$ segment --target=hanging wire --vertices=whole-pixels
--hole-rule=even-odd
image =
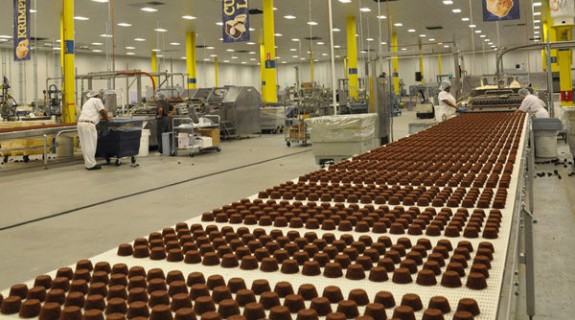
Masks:
[[[360,37],[357,37],[357,34],[355,35],[354,36],[357,42],[358,38],[359,38],[360,46],[360,56],[359,54],[360,60],[364,53],[365,52],[364,48],[363,29],[363,15],[360,9],[361,9],[361,0],[359,0],[358,3],[359,16],[360,18],[359,33]],[[367,70],[363,70],[365,76]]]
[[[313,35],[312,28],[313,28],[312,24],[309,24],[309,55],[310,63],[309,68],[310,66],[310,82],[314,82],[313,71],[312,67],[313,63]],[[311,0],[308,0],[308,4],[309,18],[308,22],[312,22],[313,21],[312,14],[312,9]]]
[[[34,14],[33,23],[33,33],[35,37],[34,42],[34,58],[33,56],[34,62],[34,77],[33,75],[34,81],[34,102],[35,104],[38,100],[38,91],[39,87],[38,80],[38,57],[39,51],[38,46],[37,25],[37,14]],[[38,10],[37,9],[37,0],[34,0],[34,9]]]

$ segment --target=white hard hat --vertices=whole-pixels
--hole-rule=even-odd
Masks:
[[[445,90],[447,88],[451,87],[451,82],[447,80],[443,80],[440,86],[440,90]]]
[[[523,88],[519,90],[518,93],[520,96],[525,97],[529,95],[530,93],[528,89],[524,88]]]
[[[91,90],[85,95],[89,98],[92,98],[97,96],[100,95],[100,91],[96,90]]]
[[[163,93],[157,93],[156,96],[156,100],[161,100],[166,99],[166,95]]]

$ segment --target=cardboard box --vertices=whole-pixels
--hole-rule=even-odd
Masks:
[[[198,128],[193,131],[199,135],[206,137],[210,137],[212,141],[212,145],[210,146],[219,146],[220,144],[220,132],[219,128]]]

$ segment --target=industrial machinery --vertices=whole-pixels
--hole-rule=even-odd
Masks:
[[[216,115],[220,116],[221,133],[224,138],[230,138],[246,136],[260,132],[260,109],[262,105],[261,96],[254,87],[230,86],[225,87],[207,88],[203,88],[188,90],[184,93],[184,97],[199,101],[204,101],[201,112],[210,115]]]
[[[377,137],[381,145],[387,144],[392,141],[391,131],[391,118],[393,115],[393,111],[395,108],[399,109],[399,104],[391,89],[388,77],[379,77],[375,79],[377,84],[376,86],[377,90],[374,95],[375,101],[376,111],[378,115],[378,121],[379,123]]]
[[[17,103],[14,99],[9,93],[9,90],[11,87],[7,78],[3,77],[2,85],[1,83],[0,88],[0,117],[3,119],[9,119],[15,116],[16,112]]]
[[[472,112],[499,111],[512,111],[516,109],[520,106],[523,98],[517,93],[520,88],[489,89],[488,89],[477,88],[477,89],[472,90],[469,102],[467,106],[467,110]],[[531,93],[532,89],[528,88]]]
[[[44,114],[50,116],[62,116],[62,105],[61,107],[63,92],[54,84],[50,84],[47,89],[43,91],[44,95]]]

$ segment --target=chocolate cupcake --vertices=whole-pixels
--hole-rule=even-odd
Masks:
[[[237,291],[235,299],[238,303],[240,306],[244,306],[249,303],[254,302],[256,302],[255,294],[252,290],[246,289],[241,289]]]
[[[394,297],[392,293],[387,291],[380,291],[375,295],[374,302],[374,303],[378,303],[384,305],[385,308],[391,308],[395,306],[396,304]]]
[[[441,281],[441,285],[445,287],[452,288],[457,288],[462,286],[461,280],[459,274],[455,271],[445,271],[443,274]]]
[[[289,308],[288,308],[284,306],[275,306],[270,309],[269,316],[269,320],[292,320],[291,314]]]
[[[240,314],[240,309],[238,304],[235,300],[231,299],[225,299],[220,302],[218,308],[218,313],[223,317],[221,318],[227,319],[231,316]]]
[[[420,297],[416,294],[405,294],[402,298],[401,305],[410,307],[415,311],[419,311],[423,309],[423,305]]]
[[[365,279],[365,272],[363,266],[360,264],[352,264],[348,266],[346,274],[346,278],[352,280],[360,280]]]
[[[407,284],[412,282],[413,280],[412,279],[410,270],[406,268],[396,268],[394,272],[392,279],[393,282],[399,284]]]
[[[258,280],[254,280],[252,283],[251,289],[256,295],[260,295],[264,292],[269,291],[271,291],[271,289],[270,285],[268,281],[264,279],[260,279]]]
[[[423,314],[422,320],[443,320],[445,319],[441,310],[432,308],[428,308],[430,309],[426,309]]]
[[[39,315],[41,307],[41,303],[39,300],[35,299],[28,299],[22,303],[19,312],[19,316],[22,318],[31,318],[36,317]]]
[[[384,282],[389,280],[386,268],[381,266],[377,266],[379,267],[374,267],[370,270],[369,279],[370,281],[377,282]]]
[[[358,306],[364,306],[370,303],[369,298],[366,291],[362,289],[354,289],[350,291],[348,296],[348,300],[352,300],[356,302]]]
[[[40,320],[49,319],[60,319],[61,311],[61,307],[59,303],[52,302],[48,302],[43,304],[40,311],[39,318]]]
[[[128,305],[128,309],[127,316],[130,319],[137,317],[146,317],[146,318],[150,316],[150,313],[148,307],[146,303],[142,301],[134,301]]]
[[[337,303],[342,300],[343,300],[343,295],[340,288],[336,286],[328,286],[324,288],[322,295],[322,296],[330,301],[330,303]]]
[[[294,294],[296,295],[289,295],[285,297],[284,302],[284,306],[288,308],[289,309],[291,313],[296,313],[300,310],[305,308],[304,300],[302,296],[298,294]]]
[[[60,318],[62,320],[80,320],[82,315],[81,308],[77,306],[66,306],[68,307],[64,307],[61,313]]]
[[[415,320],[415,314],[413,309],[409,306],[403,305],[397,306],[394,310],[392,318],[394,319],[407,320]]]
[[[171,311],[169,306],[167,305],[157,305],[152,308],[151,313],[150,320],[169,320],[173,319]]]
[[[487,288],[487,284],[486,277],[481,273],[480,273],[473,272],[468,275],[466,285],[469,289],[476,290],[482,290],[486,288]]]
[[[385,306],[379,303],[372,303],[366,305],[364,313],[364,316],[370,317],[372,319],[387,319],[387,315],[385,310]]]
[[[433,286],[437,284],[437,282],[434,271],[432,270],[426,269],[422,269],[418,274],[416,281],[417,285],[428,286]]]
[[[456,311],[465,311],[470,313],[474,316],[476,316],[480,314],[480,310],[477,301],[473,299],[468,298],[464,298],[459,300]]]
[[[438,309],[442,311],[445,314],[451,312],[451,308],[449,302],[446,297],[440,296],[435,296],[430,299],[429,303],[428,308]]]
[[[248,320],[256,320],[260,319],[265,318],[265,310],[263,306],[259,303],[252,302],[244,306],[243,314],[246,318]]]
[[[359,316],[359,311],[358,306],[356,302],[352,300],[343,300],[338,303],[337,310],[337,312],[341,312],[341,313],[345,314],[348,319],[353,318]]]

